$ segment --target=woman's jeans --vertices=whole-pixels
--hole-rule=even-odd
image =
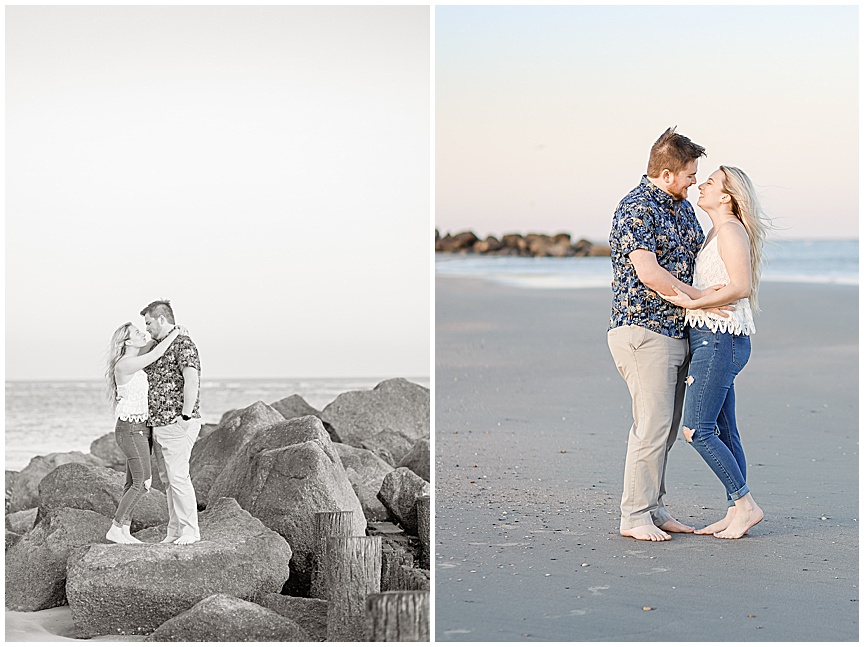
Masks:
[[[146,492],[145,481],[149,482],[151,475],[150,453],[152,445],[152,429],[144,422],[131,422],[118,419],[115,428],[115,440],[126,457],[126,481],[124,491],[113,520],[120,525],[129,525],[131,521],[132,511],[140,499]]]
[[[702,326],[689,328],[689,342],[691,357],[682,424],[686,440],[692,429],[692,437],[689,441],[718,477],[726,488],[728,505],[734,505],[734,501],[747,494],[750,490],[746,483],[746,463],[735,418],[734,379],[747,363],[750,357],[751,345],[749,336],[720,332],[714,333]]]

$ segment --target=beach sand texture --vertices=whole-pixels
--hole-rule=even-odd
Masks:
[[[753,495],[765,511],[765,520],[739,541],[676,533],[670,542],[651,543],[621,537],[617,531],[627,433],[632,422],[629,394],[611,359],[606,340],[611,295],[608,289],[526,290],[473,280],[438,277],[436,283],[435,471],[436,475],[436,638],[440,641],[855,641],[858,634],[858,287],[770,283],[762,286],[751,360],[736,381],[738,416]],[[719,481],[679,433],[667,470],[667,507],[681,521],[701,528],[725,515],[725,495]]]

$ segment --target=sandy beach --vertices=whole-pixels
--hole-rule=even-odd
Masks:
[[[736,381],[738,416],[753,495],[765,511],[765,520],[739,541],[676,533],[669,542],[650,543],[619,536],[618,515],[627,432],[632,422],[628,389],[614,367],[606,342],[610,297],[609,289],[528,290],[468,279],[438,277],[436,283],[435,471],[436,475],[436,640],[444,641],[857,641],[858,635],[858,286],[764,283],[751,360]],[[681,521],[700,527],[725,515],[725,493],[714,475],[679,433],[667,474],[667,507]]]

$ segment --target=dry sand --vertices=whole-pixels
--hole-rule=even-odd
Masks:
[[[6,610],[5,615],[5,642],[121,642],[143,641],[146,636],[103,636],[85,640],[73,638],[76,634],[69,607],[65,606],[34,612],[17,612]]]
[[[618,514],[627,432],[632,421],[627,387],[615,369],[606,344],[610,290],[526,290],[466,279],[436,279],[435,471],[436,475],[435,633],[438,641],[858,641],[858,287],[764,283],[751,360],[736,381],[739,426],[748,463],[748,483],[767,517],[741,541],[677,534],[668,543],[641,542],[618,535]],[[679,434],[667,474],[667,506],[680,520],[699,527],[725,515],[725,494],[717,478]]]

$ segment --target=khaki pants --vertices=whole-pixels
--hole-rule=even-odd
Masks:
[[[193,445],[200,431],[202,424],[200,418],[154,427],[154,452],[161,481],[166,484],[166,493],[169,515],[168,536],[176,538],[182,535],[191,536],[200,539],[197,514],[197,504],[194,490],[189,472],[189,462]]]
[[[669,451],[673,445],[680,425],[688,366],[688,343],[686,339],[674,339],[635,325],[612,328],[607,335],[608,344],[618,370],[627,383],[631,396],[634,423],[630,429],[625,463],[624,488],[621,503],[621,531],[649,524],[660,526],[671,518],[664,505],[666,465]]]

